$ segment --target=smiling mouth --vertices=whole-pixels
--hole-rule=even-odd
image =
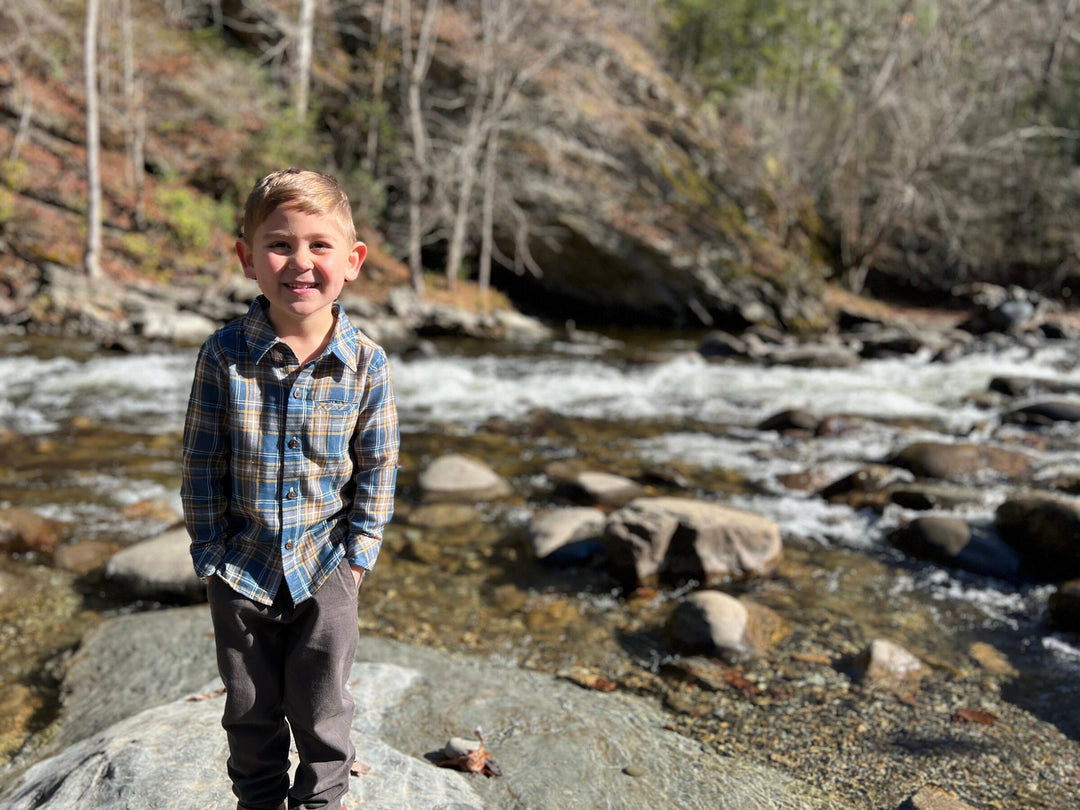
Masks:
[[[295,291],[312,290],[317,289],[317,285],[314,283],[288,283],[284,285],[289,289]]]

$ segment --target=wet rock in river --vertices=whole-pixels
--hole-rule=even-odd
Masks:
[[[603,512],[593,507],[570,507],[544,511],[534,516],[529,525],[529,538],[535,559],[551,564],[559,565],[579,563],[605,553],[602,539],[606,518]]]
[[[501,499],[512,494],[511,486],[485,463],[472,457],[460,454],[449,454],[437,458],[422,471],[418,481],[423,497],[427,501],[446,501],[475,502]]]
[[[800,409],[790,409],[775,414],[765,419],[757,425],[757,430],[782,432],[793,431],[805,431],[812,432],[816,430],[820,420],[813,413]]]
[[[555,493],[556,497],[579,503],[595,504],[610,507],[621,507],[645,493],[644,488],[632,479],[604,472],[585,470],[563,477],[556,482]]]
[[[912,443],[889,459],[887,463],[909,470],[918,477],[955,481],[973,477],[988,470],[995,471],[1011,479],[1025,479],[1031,475],[1031,462],[1028,456],[1020,452],[1006,449],[969,443],[928,442]]]
[[[880,493],[889,485],[898,481],[910,481],[912,476],[909,472],[890,465],[878,464],[868,464],[818,490],[818,495],[832,503],[846,503],[854,507],[859,507],[876,504],[882,505],[883,499]]]
[[[1005,678],[1015,678],[1019,672],[1013,667],[1006,654],[992,645],[985,642],[973,642],[968,649],[968,655],[984,670],[993,676]]]
[[[1033,426],[1047,426],[1059,422],[1080,422],[1080,403],[1064,401],[1044,401],[1030,404],[1005,413],[1002,417],[1002,421]]]
[[[880,328],[864,327],[857,330],[856,335],[860,344],[859,355],[865,359],[879,359],[914,354],[927,345],[923,337],[900,328]],[[940,348],[940,344],[932,348]]]
[[[30,510],[18,507],[0,509],[0,550],[9,553],[51,553],[69,535],[69,528],[64,523],[43,517]]]
[[[433,503],[419,506],[409,512],[406,522],[410,525],[430,529],[443,529],[458,528],[480,523],[482,519],[480,512],[471,504],[443,503]]]
[[[854,661],[854,668],[859,678],[868,683],[901,691],[913,688],[923,676],[925,672],[922,662],[908,651],[899,645],[884,639],[874,639]]]
[[[732,661],[742,660],[759,656],[784,634],[786,626],[781,618],[767,607],[741,600],[717,590],[702,590],[689,595],[678,604],[666,623],[667,631],[672,640],[685,651],[717,655]]]
[[[1074,579],[1060,585],[1048,600],[1049,622],[1056,628],[1068,632],[1080,632],[1080,579]]]
[[[1020,571],[1020,559],[1016,552],[998,537],[986,531],[975,529],[962,519],[938,516],[925,516],[916,518],[892,532],[888,540],[896,547],[915,558],[931,561],[986,575],[1009,579],[1017,577]]]
[[[770,364],[787,365],[808,368],[853,368],[859,364],[860,358],[857,352],[847,345],[824,344],[804,344],[772,347],[766,359]]]
[[[892,503],[907,509],[919,510],[942,509],[951,509],[968,505],[981,505],[984,501],[984,493],[979,488],[945,483],[912,482],[889,485],[883,493],[885,501]]]
[[[186,599],[202,597],[205,593],[205,585],[194,572],[190,554],[190,538],[185,528],[179,528],[130,546],[113,555],[105,565],[104,575],[107,582],[136,598],[169,599]]]
[[[1039,393],[1051,393],[1055,394],[1080,393],[1080,385],[1064,382],[1059,379],[1018,376],[1000,376],[992,379],[989,384],[989,390],[1005,394],[1012,397],[1029,396]]]
[[[1025,570],[1046,581],[1059,582],[1080,577],[1080,499],[1068,496],[1033,495],[1009,498],[995,511],[995,525],[1000,535],[1019,555]]]
[[[782,545],[778,525],[769,518],[708,502],[674,497],[639,498],[611,515],[606,526],[603,541],[616,575],[632,586],[654,586],[661,580],[673,582],[696,580],[707,585],[722,581],[771,575],[782,559]]]
[[[729,333],[721,331],[713,331],[706,335],[698,346],[698,352],[707,359],[712,360],[735,357],[746,357],[749,353],[747,343],[739,338]]]

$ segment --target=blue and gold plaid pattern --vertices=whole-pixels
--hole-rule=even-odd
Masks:
[[[290,348],[278,338],[264,313],[264,300],[260,295],[245,316],[223,327],[208,339],[198,354],[183,436],[182,501],[194,568],[200,576],[218,575],[239,593],[269,605],[284,580],[296,603],[310,597],[343,559],[371,570],[381,546],[383,527],[392,517],[399,448],[399,429],[387,358],[383,350],[352,326],[338,304],[333,304],[338,325],[322,356],[301,368]]]

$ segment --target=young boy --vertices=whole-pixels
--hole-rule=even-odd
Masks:
[[[365,572],[374,566],[385,525],[392,515],[400,433],[385,352],[352,326],[336,301],[345,283],[357,278],[367,247],[356,239],[349,199],[333,177],[289,168],[259,180],[247,200],[237,253],[245,275],[257,282],[261,292],[246,315],[217,330],[199,351],[183,436],[182,499],[195,571],[206,578],[220,673],[227,690],[223,720],[230,751],[228,770],[240,810],[343,808],[354,751],[349,735],[354,706],[346,684],[358,640],[357,591]],[[289,777],[290,728],[300,759],[291,788]]]

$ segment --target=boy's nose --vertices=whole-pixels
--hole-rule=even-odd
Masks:
[[[311,269],[314,265],[313,256],[309,251],[302,249],[298,249],[293,255],[293,263],[299,268],[304,270]]]

